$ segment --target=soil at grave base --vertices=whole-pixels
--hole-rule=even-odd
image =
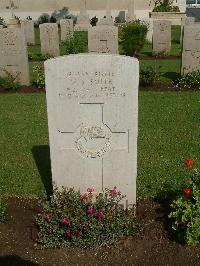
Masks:
[[[177,92],[178,91],[194,91],[194,89],[190,88],[186,88],[179,90],[181,89],[177,87],[170,83],[169,83],[158,82],[153,85],[149,86],[140,85],[139,88],[140,91],[156,91],[160,92],[173,91]],[[45,93],[45,89],[40,89],[35,86],[22,86],[16,90],[1,88],[0,86],[0,94],[3,93]]]
[[[94,250],[88,249],[71,248],[61,249],[53,249],[39,250],[35,248],[33,238],[35,237],[34,220],[35,211],[38,206],[37,200],[29,198],[14,198],[7,198],[8,215],[6,223],[0,225],[0,266],[15,265],[21,266],[26,265],[44,265],[48,266],[81,265],[158,265],[200,265],[200,247],[193,248],[182,245],[170,239],[166,227],[166,207],[162,204],[157,202],[152,199],[138,199],[137,208],[137,220],[142,225],[140,231],[133,237],[127,237],[122,239],[117,245],[108,247],[102,247]]]

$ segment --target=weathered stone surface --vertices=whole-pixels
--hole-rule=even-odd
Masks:
[[[181,21],[181,30],[180,43],[182,43],[183,34],[183,30],[185,25],[193,25],[191,24],[195,23],[195,18],[193,17],[184,17],[186,18],[182,18]]]
[[[127,196],[127,205],[136,203],[137,146],[138,122],[138,95],[139,73],[139,63],[137,59],[118,55],[81,54],[61,57],[45,61],[46,88],[49,132],[51,157],[52,179],[58,187],[65,186],[80,189],[82,193],[87,192],[87,187],[93,187],[96,192],[101,192],[106,188],[111,188],[115,186]]]
[[[0,30],[0,76],[6,76],[7,72],[11,74],[15,77],[17,82],[18,80],[21,84],[25,85],[29,85],[30,84],[29,77],[29,68],[28,61],[27,48],[24,34],[22,30],[17,28],[13,29],[9,29],[5,28]]]
[[[35,43],[35,37],[34,26],[34,22],[31,20],[24,20],[20,21],[21,25],[21,29],[24,31],[25,37],[27,43],[30,44],[34,45]]]
[[[56,57],[60,55],[59,45],[59,41],[58,26],[56,23],[44,23],[39,26],[40,30],[40,34],[41,50],[42,54],[49,54]]]
[[[171,46],[171,23],[170,21],[162,20],[157,20],[153,22],[153,54],[157,54],[161,53],[166,54],[170,54]]]
[[[19,21],[17,19],[13,18],[11,18],[7,24],[7,28],[13,29],[14,28],[20,28],[21,27]]]
[[[136,19],[135,10],[135,0],[129,0],[128,7],[128,12],[126,16],[126,21],[129,22],[134,21]]]
[[[195,23],[191,25],[186,25],[184,26],[183,37],[183,42],[182,61],[182,71],[181,69],[182,74],[186,74],[193,71],[198,70],[200,70],[200,23]]]
[[[77,21],[75,26],[74,29],[76,31],[88,31],[88,29],[92,27],[90,23],[90,19],[88,13],[87,15],[86,6],[86,1],[84,0],[80,0],[80,4],[81,8],[80,9],[80,13],[77,17]]]
[[[97,27],[92,27],[88,32],[88,50],[89,52],[106,53],[118,54],[118,27],[112,26],[95,26]]]
[[[111,14],[111,10],[110,5],[108,0],[107,0],[106,7],[106,16],[104,18],[100,19],[100,20],[97,25],[101,26],[100,25],[114,26],[114,22],[112,17]]]
[[[64,41],[68,39],[73,36],[74,27],[73,26],[73,19],[62,19],[60,20],[61,36],[61,41]]]
[[[0,29],[3,29],[3,25],[0,25]]]

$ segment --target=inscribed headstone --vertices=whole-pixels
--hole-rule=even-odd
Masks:
[[[24,20],[20,21],[21,23],[21,28],[24,32],[26,41],[29,45],[30,44],[34,45],[35,43],[35,39],[34,26],[34,22],[31,20]]]
[[[39,26],[40,30],[41,51],[42,53],[43,54],[49,54],[56,57],[60,55],[59,44],[59,40],[58,25],[55,23],[44,23]]]
[[[183,37],[183,42],[182,61],[182,71],[181,69],[182,74],[186,74],[193,71],[200,70],[200,25],[199,23],[195,23],[191,25],[186,25],[184,26]]]
[[[105,188],[113,188],[115,185],[123,194],[127,196],[126,206],[136,204],[137,146],[138,122],[138,95],[139,73],[139,63],[137,59],[118,55],[80,54],[61,57],[45,61],[46,89],[50,145],[51,159],[52,180],[59,188],[63,187],[73,187],[83,193],[87,192],[88,187],[94,188],[97,193],[104,191]]]
[[[92,27],[92,28],[88,30],[88,50],[89,52],[106,53],[118,54],[118,27],[112,26],[95,26],[97,27]]]
[[[171,46],[171,21],[163,20],[155,20],[153,23],[153,54],[158,54],[162,53],[168,55],[166,54],[170,54]]]
[[[29,75],[29,66],[28,61],[27,48],[24,34],[22,30],[17,28],[13,29],[9,29],[5,28],[0,30],[0,76],[4,77],[5,76],[9,73],[13,75],[13,77],[16,77],[16,81],[18,81],[23,85],[28,85],[30,84]]]
[[[62,19],[60,20],[61,36],[61,41],[64,41],[68,39],[73,36],[73,19]]]

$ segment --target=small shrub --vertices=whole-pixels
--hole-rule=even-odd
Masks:
[[[6,205],[4,201],[0,198],[0,223],[4,222],[5,221],[6,213]]]
[[[87,37],[87,32],[75,32],[73,37],[63,42],[62,42],[61,46],[62,45],[64,49],[64,53],[67,54],[74,54],[83,53],[87,52],[88,48]]]
[[[188,178],[184,183],[184,187],[180,189],[180,193],[171,205],[172,210],[169,216],[172,220],[172,227],[175,231],[179,240],[185,242],[190,245],[194,246],[200,243],[200,173],[194,168],[194,173],[191,178]],[[186,160],[185,163],[187,167],[192,168],[193,164],[193,160]]]
[[[5,75],[4,77],[0,77],[0,87],[7,89],[10,89],[15,90],[19,88],[20,87],[20,83],[18,81],[19,74],[18,72],[15,76],[10,73],[4,69]]]
[[[193,71],[182,76],[175,81],[175,86],[181,89],[189,89],[200,90],[200,70],[196,70],[198,71]]]
[[[127,23],[126,23],[122,26],[120,40],[121,38],[122,47],[125,54],[129,56],[133,56],[140,51],[143,47],[145,43],[146,37],[148,31],[148,27],[146,23],[141,21],[133,21],[135,22]]]
[[[49,54],[45,54],[37,53],[29,51],[28,54],[28,59],[32,61],[44,61],[48,59],[55,57]]]
[[[134,219],[134,214],[133,210],[124,210],[120,203],[123,197],[115,188],[111,190],[106,190],[105,195],[101,194],[95,197],[93,193],[93,189],[88,189],[88,193],[83,195],[79,192],[77,192],[73,189],[64,189],[61,191],[55,190],[54,195],[50,202],[44,203],[42,208],[36,218],[36,223],[39,228],[38,243],[45,247],[61,247],[70,246],[93,247],[114,243],[123,236],[134,234],[136,229]]]
[[[146,86],[152,85],[157,81],[159,80],[160,74],[160,68],[162,67],[158,66],[160,67],[153,66],[149,66],[144,69],[141,69],[140,74],[140,84]]]
[[[153,10],[153,12],[180,12],[180,10],[178,6],[174,6],[173,4],[174,0],[154,0],[155,4],[155,6]]]
[[[38,88],[43,89],[45,88],[45,79],[44,66],[42,66],[44,65],[40,66],[37,65],[33,67],[33,71],[34,77],[33,82]]]
[[[96,16],[94,17],[90,20],[90,24],[93,26],[97,26],[96,25],[98,21],[98,18]]]

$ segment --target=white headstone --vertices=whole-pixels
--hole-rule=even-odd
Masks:
[[[73,36],[73,19],[62,19],[60,20],[61,36],[61,41],[64,41],[68,39]]]
[[[118,27],[112,26],[95,26],[97,27],[92,27],[92,28],[88,30],[88,51],[90,52],[103,53],[107,53],[118,54]]]
[[[162,53],[166,55],[170,54],[171,48],[171,21],[163,20],[154,20],[153,23],[153,54],[158,54]]]
[[[136,20],[135,9],[135,0],[129,0],[128,3],[128,12],[126,16],[126,21],[129,22]]]
[[[139,64],[138,60],[134,58],[116,55],[83,54],[59,57],[45,62],[46,89],[50,146],[51,158],[52,179],[59,188],[63,186],[68,187],[73,187],[83,193],[87,192],[88,187],[94,188],[97,193],[101,192],[106,188],[113,188],[115,185],[121,192],[127,196],[127,201],[123,203],[127,206],[136,203],[137,148],[138,122],[138,95],[139,73]]]
[[[75,26],[74,29],[76,31],[88,31],[89,28],[92,27],[90,23],[89,15],[87,14],[86,7],[86,0],[80,0],[80,7],[81,5],[80,13],[77,17],[77,21]]]
[[[5,28],[0,30],[0,76],[6,76],[6,72],[10,73],[11,74],[15,77],[17,77],[17,81],[18,81],[23,85],[28,85],[30,84],[29,75],[29,66],[28,61],[27,48],[24,34],[22,30],[17,28],[13,29],[9,29]]]
[[[148,28],[147,37],[146,38],[149,43],[152,43],[153,35],[153,19],[150,18],[146,18],[141,21],[144,21],[146,24],[147,22]]]
[[[56,57],[60,55],[59,44],[59,40],[58,25],[55,23],[44,23],[39,26],[40,30],[40,34],[41,50],[42,54],[49,54]]]
[[[184,26],[189,25],[191,25],[195,23],[195,18],[193,17],[184,17],[186,18],[182,18],[181,21],[181,30],[180,43],[182,43],[183,33]]]
[[[183,42],[182,61],[182,74],[186,74],[190,72],[200,70],[200,23],[195,23],[191,25],[186,25],[184,26],[183,37]]]
[[[20,21],[21,25],[21,29],[24,31],[25,37],[27,43],[30,44],[34,45],[35,43],[35,37],[34,26],[34,22],[31,20],[24,20]]]
[[[104,25],[110,26],[114,26],[113,17],[112,19],[111,13],[110,2],[111,1],[107,0],[106,9],[106,16],[104,18],[100,19],[100,20],[97,24],[98,26],[102,25],[106,26]]]

